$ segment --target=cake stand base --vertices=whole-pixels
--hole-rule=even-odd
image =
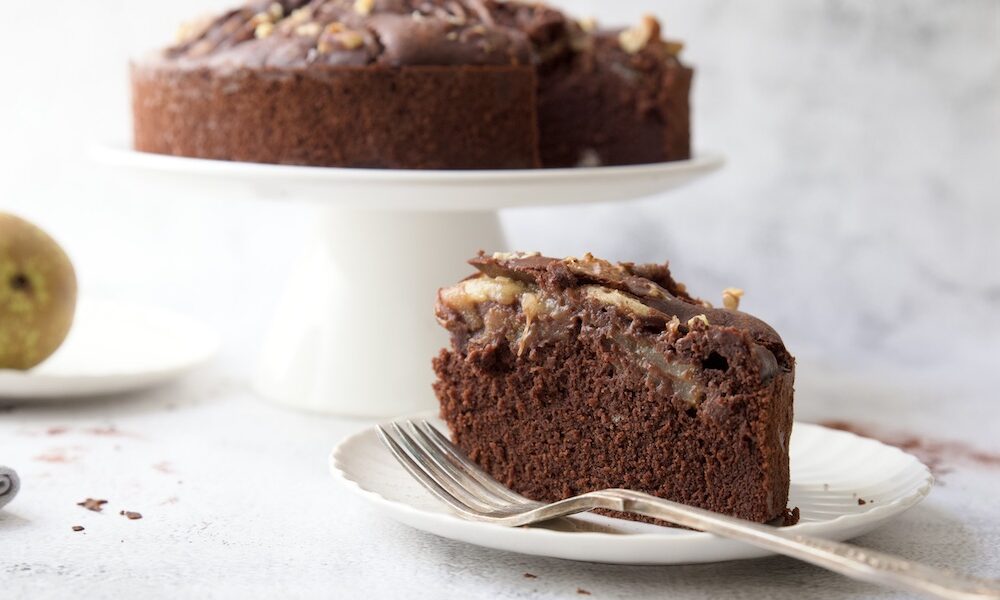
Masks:
[[[432,307],[437,289],[473,272],[463,261],[481,249],[502,250],[505,246],[496,212],[448,212],[366,211],[323,208],[308,251],[291,276],[265,340],[254,382],[255,391],[268,399],[297,408],[355,416],[385,416],[434,407],[431,360],[448,341],[444,330],[436,323]]]

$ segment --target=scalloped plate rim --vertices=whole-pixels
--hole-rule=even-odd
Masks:
[[[704,541],[715,536],[701,532],[671,530],[662,534],[654,532],[635,534],[612,534],[597,532],[569,532],[540,528],[511,528],[489,523],[467,521],[454,514],[430,511],[404,502],[388,499],[377,491],[363,486],[344,466],[343,455],[364,438],[375,435],[372,426],[346,437],[331,452],[329,464],[332,475],[354,493],[371,502],[395,520],[442,537],[483,545],[440,532],[435,528],[422,527],[398,518],[394,513],[409,514],[422,520],[436,522],[443,527],[461,526],[500,533],[515,531],[520,535],[546,542],[560,544],[572,539],[579,541],[608,541],[612,539],[619,544],[628,544],[620,540],[627,538],[644,538],[644,545],[651,539],[665,544],[684,541]],[[860,527],[866,532],[913,507],[928,495],[934,480],[929,468],[912,455],[898,448],[853,433],[796,421],[793,427],[821,430],[878,445],[881,451],[901,455],[912,461],[915,468],[923,470],[923,481],[917,486],[887,503],[872,507],[861,513],[843,514],[827,520],[801,523],[785,529],[790,532],[798,532],[836,539],[845,539],[852,536],[837,536],[838,532],[853,530]],[[767,551],[748,546],[739,557],[727,556],[718,560],[746,559],[773,555]],[[595,560],[594,562],[620,562],[624,564],[686,564],[698,562],[715,562],[703,560],[660,562]],[[414,415],[408,418],[437,418],[433,411]],[[541,550],[535,554],[545,556],[557,556]],[[589,560],[576,558],[571,560]]]

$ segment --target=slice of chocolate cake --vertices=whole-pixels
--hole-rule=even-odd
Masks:
[[[792,425],[794,361],[773,329],[756,318],[732,309],[716,309],[690,296],[663,265],[614,264],[588,256],[561,260],[528,254],[481,255],[470,262],[480,273],[439,292],[436,316],[451,334],[452,348],[443,350],[433,363],[438,379],[434,387],[455,442],[494,477],[527,497],[548,502],[597,489],[623,487],[759,522],[771,521],[785,513],[789,482],[788,444]]]

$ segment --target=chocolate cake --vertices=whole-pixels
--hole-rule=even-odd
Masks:
[[[440,292],[436,309],[439,322],[450,332],[452,344],[434,360],[441,411],[457,445],[495,478],[531,499],[552,501],[598,489],[622,487],[759,522],[768,522],[785,514],[789,485],[788,447],[792,424],[794,361],[776,332],[765,323],[734,308],[717,309],[689,295],[684,286],[673,279],[667,265],[614,264],[588,256],[561,260],[530,254],[481,255],[470,261],[479,273]],[[731,291],[726,304],[733,307],[740,294]]]
[[[544,4],[494,0],[259,0],[182,28],[177,44],[134,63],[131,68],[135,149],[142,151],[191,157],[299,165],[400,168],[522,168],[631,164],[683,159],[691,156],[688,98],[693,72],[679,61],[680,44],[663,40],[658,22],[650,16],[629,30],[599,30],[590,21],[577,21]]]

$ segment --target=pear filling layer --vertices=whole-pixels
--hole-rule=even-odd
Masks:
[[[559,299],[541,291],[537,285],[500,276],[492,277],[484,275],[464,281],[441,292],[441,302],[460,314],[469,331],[474,333],[471,339],[472,343],[505,338],[520,357],[530,346],[565,337],[572,331],[573,316],[575,312]],[[695,381],[699,368],[692,364],[671,361],[650,341],[623,334],[615,334],[612,339],[619,348],[630,356],[629,362],[644,372],[650,383],[665,395],[674,394],[687,404],[697,406],[705,397],[704,389]],[[590,285],[579,288],[586,298],[603,304],[613,306],[630,315],[649,317],[659,312],[633,297],[618,290],[596,285]]]

